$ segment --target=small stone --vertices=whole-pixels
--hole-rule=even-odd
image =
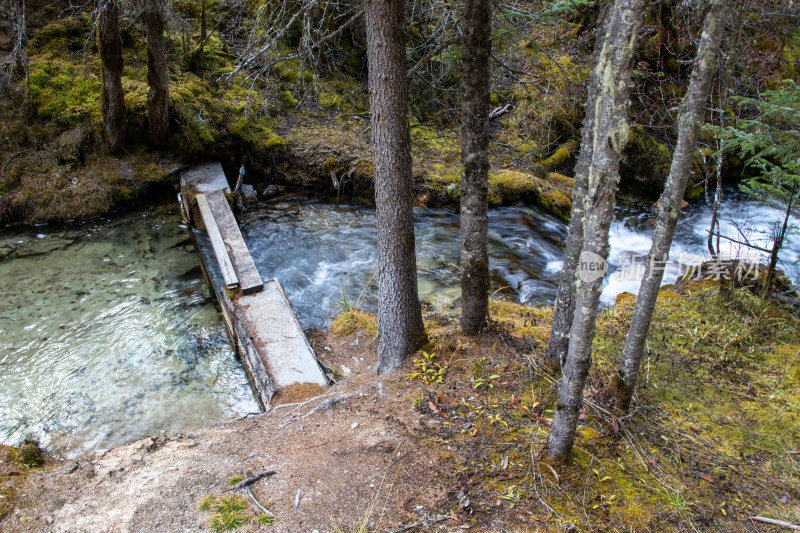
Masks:
[[[240,189],[241,197],[244,203],[248,205],[254,203],[257,199],[258,195],[255,189],[252,185],[243,184]]]
[[[351,425],[351,429],[356,429],[359,425],[359,423],[357,422],[353,422]]]
[[[779,500],[780,502],[784,504],[788,504],[790,501],[788,495],[783,495]]]
[[[342,365],[341,368],[342,373],[344,376],[348,376],[352,375],[352,370],[348,367],[344,365]]]

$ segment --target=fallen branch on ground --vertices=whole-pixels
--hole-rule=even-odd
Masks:
[[[761,522],[786,528],[798,531],[800,531],[800,525],[797,525],[790,523],[778,520],[757,516],[753,517],[750,517],[751,520]]]
[[[510,103],[496,108],[490,112],[489,117],[489,121],[497,118],[512,111],[514,107]]]
[[[245,490],[251,499],[257,507],[262,513],[270,516],[274,518],[276,516],[268,510],[262,505],[258,501],[255,497],[249,485]]]
[[[274,471],[262,471],[252,476],[247,478],[233,486],[223,492],[235,491],[250,487],[252,485],[263,478],[269,476],[278,474]]]

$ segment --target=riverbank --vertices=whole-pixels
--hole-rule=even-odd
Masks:
[[[380,379],[373,374],[375,318],[356,311],[339,316],[331,332],[312,335],[314,347],[339,381],[324,396],[308,399],[299,391],[267,414],[221,424],[189,434],[148,439],[73,461],[53,461],[43,469],[24,470],[14,478],[14,509],[0,523],[4,531],[75,530],[152,531],[207,530],[215,514],[199,508],[208,495],[226,495],[231,482],[265,470],[277,473],[253,485],[256,499],[277,517],[269,527],[254,520],[262,512],[241,492],[245,530],[328,531],[394,531],[403,524],[429,530],[562,530],[572,525],[579,530],[681,531],[687,529],[718,531],[767,531],[748,517],[758,515],[800,523],[800,464],[798,460],[800,389],[798,320],[745,292],[721,293],[713,281],[663,288],[651,336],[650,352],[633,413],[623,418],[612,415],[603,390],[613,370],[635,299],[624,295],[600,317],[595,345],[594,366],[573,463],[562,467],[542,460],[557,378],[541,364],[552,310],[495,301],[492,307],[493,327],[476,339],[460,336],[456,321],[436,314],[426,318],[431,344],[395,376]]]

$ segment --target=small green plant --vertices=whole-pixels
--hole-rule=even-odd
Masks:
[[[421,356],[413,359],[415,370],[405,375],[408,380],[421,379],[424,384],[443,383],[444,368],[436,360],[437,356],[435,352],[428,353],[421,350]]]
[[[229,480],[229,484],[230,486],[234,486],[244,480],[245,479],[241,476],[234,476]]]
[[[209,527],[214,531],[226,531],[238,528],[244,524],[250,517],[247,506],[247,502],[244,498],[234,495],[219,496],[217,495],[209,495],[204,497],[199,506],[200,511],[209,511],[214,513],[210,520]]]
[[[256,520],[259,524],[264,525],[270,525],[274,523],[276,519],[275,516],[268,514],[262,514],[256,518]]]
[[[214,513],[209,522],[209,528],[214,532],[227,531],[239,528],[249,522],[255,521],[262,525],[269,525],[275,522],[275,516],[267,513],[256,516],[249,510],[247,500],[240,496],[234,495],[207,495],[201,501],[198,507],[200,511],[208,511]],[[243,479],[237,476],[230,480],[230,485],[234,485]]]
[[[473,387],[475,389],[482,389],[486,390],[489,389],[493,389],[494,385],[493,381],[499,379],[500,375],[494,374],[487,377],[476,378]]]
[[[513,509],[520,501],[522,499],[523,495],[522,491],[519,490],[516,485],[511,485],[513,486],[508,487],[505,493],[500,497],[501,499],[509,502],[509,509]]]

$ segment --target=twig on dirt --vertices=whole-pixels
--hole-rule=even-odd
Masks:
[[[434,517],[426,517],[418,521],[411,524],[406,525],[399,528],[391,531],[390,533],[401,533],[419,527],[423,527],[427,528],[431,525],[445,520],[452,519],[452,515],[441,515]]]
[[[265,514],[274,518],[276,516],[258,502],[253,493],[250,487],[246,487],[246,491],[250,498],[263,514]]]
[[[301,489],[298,489],[294,500],[293,508],[296,513],[299,507],[301,495]]]
[[[261,416],[266,413],[260,412],[253,412],[228,420],[220,422],[216,424],[217,426],[222,425],[226,425],[234,423],[248,418]]]
[[[278,474],[274,471],[262,471],[252,476],[247,478],[242,481],[223,491],[224,492],[235,491],[247,488],[254,484],[265,477]]]
[[[798,531],[800,531],[800,525],[796,525],[791,523],[773,519],[757,516],[753,517],[750,517],[751,520],[765,523],[782,527]]]
[[[326,409],[360,394],[362,392],[357,390],[357,392],[344,395],[327,399],[321,402],[316,406],[302,416],[302,420],[310,416],[318,411]]]

